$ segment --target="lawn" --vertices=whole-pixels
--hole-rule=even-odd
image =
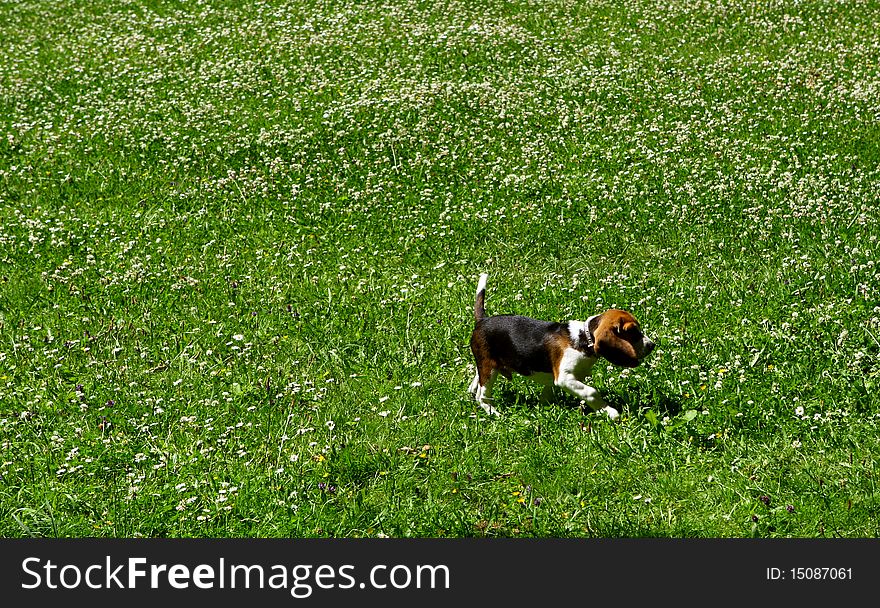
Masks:
[[[880,357],[880,4],[872,1],[694,2],[546,0],[176,2],[5,2],[0,12],[0,536],[101,537],[514,537],[874,537],[880,535]],[[487,310],[559,320],[583,319],[611,307],[628,308],[659,345],[643,366],[628,371],[597,363],[593,383],[622,414],[618,421],[583,411],[572,397],[540,404],[540,388],[521,377],[496,384],[497,417],[488,417],[465,391],[474,373],[469,347],[474,293],[479,273],[489,273]]]

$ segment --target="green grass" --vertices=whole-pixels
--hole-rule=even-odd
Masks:
[[[0,6],[0,344],[0,536],[698,536],[870,537],[880,534],[876,457],[880,448],[880,226],[880,5],[871,1],[695,4],[691,2],[345,2],[302,0],[291,2],[15,2]],[[543,406],[538,388],[521,378],[497,385],[498,418],[487,418],[465,392],[473,371],[468,344],[476,276],[489,272],[488,310],[561,320],[585,318],[609,307],[629,308],[660,345],[643,367],[625,371],[597,364],[592,382],[623,414],[617,423],[582,411],[571,398]]]

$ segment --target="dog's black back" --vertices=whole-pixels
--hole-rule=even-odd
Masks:
[[[477,320],[471,340],[471,347],[475,352],[479,350],[497,363],[498,370],[509,378],[511,370],[523,375],[530,375],[535,372],[554,373],[549,353],[551,350],[546,343],[558,335],[568,336],[569,330],[568,323],[549,322],[518,315],[497,315]]]

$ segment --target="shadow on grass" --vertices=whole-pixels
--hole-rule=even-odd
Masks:
[[[656,388],[631,385],[625,387],[621,390],[608,391],[604,396],[608,404],[622,412],[627,411],[634,414],[644,409],[652,410],[659,418],[667,416],[671,418],[679,414],[684,408],[681,397],[677,395],[669,395]]]
[[[633,416],[643,409],[652,410],[659,418],[676,416],[684,409],[680,396],[666,394],[656,388],[630,385],[615,389],[600,391],[605,402],[622,413],[627,412]],[[517,407],[534,408],[554,405],[571,409],[578,409],[590,414],[590,409],[574,396],[560,389],[555,389],[553,399],[549,404],[541,401],[539,391],[532,391],[511,383],[502,383],[495,386],[494,396],[496,407]]]

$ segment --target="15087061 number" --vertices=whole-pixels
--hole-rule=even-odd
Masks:
[[[766,570],[766,579],[772,581],[803,581],[822,580],[849,581],[853,580],[853,569],[850,567],[793,567],[789,568],[769,567]]]
[[[794,567],[789,569],[791,580],[852,580],[852,568],[840,567]]]

